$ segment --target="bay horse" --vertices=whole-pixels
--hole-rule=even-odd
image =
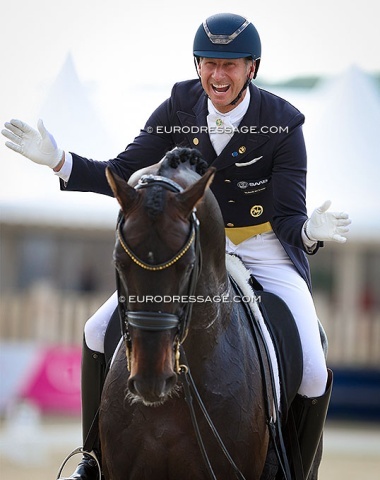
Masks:
[[[273,390],[268,383],[268,360],[259,361],[258,346],[252,335],[243,303],[233,301],[233,289],[226,268],[224,223],[219,206],[209,187],[215,173],[193,149],[176,149],[167,154],[162,161],[133,174],[128,183],[107,168],[108,181],[121,207],[114,253],[114,261],[119,281],[119,297],[124,335],[124,347],[118,349],[105,382],[99,416],[99,424],[103,472],[106,480],[205,480],[209,478],[259,480],[263,471],[270,439],[266,415],[266,403],[273,403]],[[195,430],[188,406],[192,399],[186,393],[186,382],[181,381],[181,374],[191,368],[192,378],[205,408],[229,455],[224,455],[201,408],[196,403],[193,412],[197,419]],[[205,462],[197,438],[196,427],[207,454]]]

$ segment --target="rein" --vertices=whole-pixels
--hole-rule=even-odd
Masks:
[[[194,395],[198,405],[212,432],[219,446],[227,460],[233,469],[236,477],[239,480],[245,480],[244,476],[236,465],[229,453],[208,413],[206,408],[201,398],[191,373],[182,344],[180,347],[180,354],[185,362],[178,366],[177,372],[181,379],[184,389],[185,395],[185,399],[188,405],[193,426],[201,453],[209,475],[212,480],[217,480],[209,459],[198,424],[193,404],[193,398],[192,393]]]
[[[265,407],[269,434],[272,440],[280,470],[283,475],[284,480],[290,480],[292,478],[282,434],[280,415],[276,394],[273,371],[270,362],[270,355],[260,325],[256,320],[250,308],[243,302],[244,308],[246,312],[259,355],[259,360],[266,401]],[[209,475],[212,480],[217,480],[209,459],[199,428],[193,404],[193,394],[201,411],[209,426],[222,452],[233,469],[235,476],[238,480],[245,480],[244,476],[231,457],[210,417],[204,404],[201,398],[191,373],[182,344],[180,347],[180,353],[184,361],[182,365],[177,364],[177,372],[181,379],[184,389],[185,395],[185,399],[189,407],[192,422],[199,447]],[[242,298],[243,294],[238,285],[231,276],[230,280],[236,293]],[[269,384],[274,400],[274,405],[276,422],[271,412],[272,408],[270,400]],[[266,374],[263,362],[264,357],[269,360],[269,375]],[[276,444],[278,439],[279,445]]]

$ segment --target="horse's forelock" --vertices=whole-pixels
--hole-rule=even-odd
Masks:
[[[152,217],[156,217],[163,212],[165,203],[164,198],[164,190],[162,186],[158,185],[155,185],[150,188],[146,190],[146,194],[145,201],[144,205],[148,214]]]

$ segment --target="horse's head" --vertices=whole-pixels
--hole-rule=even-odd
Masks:
[[[214,169],[208,169],[201,178],[195,171],[197,162],[183,161],[188,153],[193,160],[194,155],[188,148],[169,155],[161,163],[148,168],[148,176],[146,169],[133,175],[128,183],[107,168],[107,178],[121,208],[117,231],[114,260],[119,280],[119,304],[125,327],[125,336],[127,344],[127,354],[130,372],[128,387],[133,400],[142,401],[146,404],[162,403],[175,389],[177,381],[175,361],[175,351],[186,335],[191,312],[191,302],[181,300],[194,294],[199,268],[199,255],[198,220],[195,213],[195,207],[202,199],[213,178]],[[173,158],[177,158],[182,153],[181,166],[173,166]]]

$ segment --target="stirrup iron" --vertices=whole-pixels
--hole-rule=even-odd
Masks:
[[[85,454],[91,456],[95,461],[98,469],[99,479],[100,480],[101,480],[102,476],[101,466],[97,457],[93,451],[89,452],[84,450],[83,447],[79,447],[75,449],[70,453],[69,453],[63,461],[60,467],[57,475],[56,480],[60,480],[62,479],[61,475],[64,468],[70,458],[77,454],[81,454],[83,455]]]

